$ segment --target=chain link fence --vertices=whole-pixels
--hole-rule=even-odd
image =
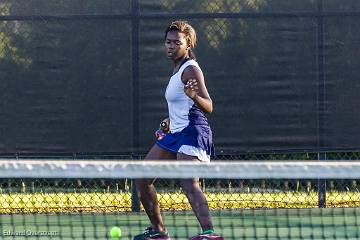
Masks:
[[[102,1],[7,1],[0,2],[0,89],[5,93],[0,98],[0,127],[4,138],[0,145],[0,153],[91,153],[126,152],[137,153],[146,151],[154,141],[153,133],[161,119],[168,115],[163,92],[168,81],[171,65],[163,55],[163,30],[169,22],[176,19],[188,19],[198,32],[198,45],[195,51],[205,75],[207,85],[214,102],[214,112],[209,118],[214,134],[218,154],[236,154],[244,152],[289,151],[308,151],[357,150],[359,143],[358,113],[351,111],[359,105],[358,88],[358,55],[356,51],[358,43],[359,4],[355,1],[290,1],[204,1]]]
[[[216,135],[217,155],[213,160],[359,160],[358,116],[354,110],[358,105],[358,27],[359,5],[358,1],[267,1],[263,0],[205,1],[164,0],[156,1],[137,1],[17,1],[1,1],[0,6],[0,67],[5,70],[0,72],[0,87],[3,91],[0,103],[0,121],[2,140],[0,148],[3,158],[48,158],[38,152],[52,153],[60,158],[80,159],[84,158],[121,159],[142,159],[144,150],[154,141],[153,132],[159,121],[159,115],[166,114],[166,106],[158,103],[162,96],[158,89],[165,86],[169,71],[161,57],[162,36],[164,27],[170,20],[182,18],[190,19],[198,29],[200,58],[207,73],[207,80],[218,109],[210,119]],[[129,211],[139,208],[131,179],[112,180],[106,179],[0,179],[0,213],[28,212]],[[212,209],[241,208],[285,208],[359,206],[359,180],[329,180],[325,181],[303,180],[244,180],[240,179],[228,180],[201,179],[201,185]],[[176,180],[158,180],[159,200],[163,209],[175,210],[190,208]],[[341,147],[350,151],[331,152]],[[318,152],[325,147],[330,152]],[[118,152],[131,152],[122,156]],[[270,149],[280,149],[277,153]]]
[[[1,213],[32,212],[96,212],[137,211],[141,210],[132,179],[21,179],[0,179],[0,193]],[[238,179],[200,179],[201,187],[206,195],[210,209],[270,208],[303,208],[326,207],[355,207],[360,205],[359,179],[342,180],[336,179],[321,180],[295,179],[277,180],[271,179],[241,179],[240,175]],[[286,160],[290,161],[309,160],[318,160],[322,157],[328,160],[359,160],[358,152],[337,152],[305,153],[277,153],[218,156],[212,161],[257,160],[263,161]],[[155,183],[161,208],[165,210],[183,210],[191,209],[186,197],[182,192],[178,179],[157,179]],[[121,155],[123,156],[109,155],[107,159],[128,159],[132,156]],[[145,155],[141,155],[137,158],[131,157],[134,161],[142,159]],[[88,159],[88,156],[84,155],[76,159]]]
[[[140,210],[140,206],[134,206],[131,188],[131,180],[85,179],[70,180],[66,179],[1,179],[0,200],[1,206],[0,210],[1,214],[18,213],[52,213],[75,212],[108,212]],[[319,182],[312,180],[296,180],[244,180],[240,179],[226,180],[201,179],[201,186],[206,195],[210,209],[275,208],[314,208],[319,206]],[[355,207],[360,205],[359,180],[326,180],[326,207]],[[163,210],[186,210],[191,209],[186,197],[181,191],[179,183],[175,180],[158,179],[155,183],[158,193],[159,204]]]

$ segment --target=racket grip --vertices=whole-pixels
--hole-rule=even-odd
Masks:
[[[157,130],[155,133],[155,135],[157,140],[161,140],[165,135],[165,133],[161,130]]]

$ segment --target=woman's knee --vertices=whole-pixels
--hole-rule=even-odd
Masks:
[[[181,180],[180,181],[180,185],[183,190],[185,194],[193,192],[196,190],[200,189],[199,182],[199,180],[197,179],[183,179]]]
[[[153,179],[137,179],[135,180],[136,186],[139,190],[143,189],[152,185],[154,181]]]

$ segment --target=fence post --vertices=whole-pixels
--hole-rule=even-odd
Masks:
[[[133,141],[132,143],[133,151],[138,151],[139,147],[139,138],[140,134],[139,129],[140,128],[139,119],[140,114],[139,113],[139,31],[140,19],[139,0],[131,0],[131,23],[132,29],[131,37],[132,69],[132,99],[133,109],[132,120],[133,128],[132,135]],[[140,202],[139,198],[138,193],[134,179],[131,179],[131,188],[132,212],[140,212]]]
[[[318,207],[321,208],[325,208],[326,206],[326,179],[318,179]],[[321,161],[326,160],[326,153],[320,153],[319,151],[318,156],[318,160]]]
[[[131,198],[132,202],[131,206],[132,212],[140,212],[140,200],[138,194],[137,187],[136,189],[135,179],[132,179],[131,182]]]
[[[318,79],[318,98],[317,102],[318,106],[318,150],[318,161],[326,160],[326,152],[320,152],[324,145],[325,132],[324,128],[325,124],[325,116],[324,116],[326,108],[326,83],[324,67],[324,33],[323,10],[323,0],[318,0],[317,3],[317,47]],[[326,208],[326,179],[318,179],[318,208]]]

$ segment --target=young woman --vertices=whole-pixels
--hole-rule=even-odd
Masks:
[[[165,32],[165,48],[167,56],[173,63],[174,67],[173,72],[166,90],[165,97],[168,104],[169,118],[162,121],[166,123],[170,120],[170,132],[157,141],[146,156],[145,160],[167,160],[196,161],[209,162],[214,150],[212,140],[212,133],[206,117],[203,113],[211,113],[213,109],[212,102],[206,87],[203,74],[196,60],[193,52],[196,42],[196,33],[193,27],[184,21],[175,21],[168,26]],[[160,211],[157,199],[156,191],[153,184],[154,180],[146,179],[137,180],[137,185],[140,195],[140,199],[151,222],[151,226],[146,229],[144,233],[135,236],[134,240],[170,240],[169,235],[164,225]],[[201,226],[203,232],[189,239],[194,240],[204,240],[208,239],[223,240],[222,237],[214,233],[213,226],[210,215],[207,201],[200,187],[198,178],[193,179],[184,179],[179,182]]]

